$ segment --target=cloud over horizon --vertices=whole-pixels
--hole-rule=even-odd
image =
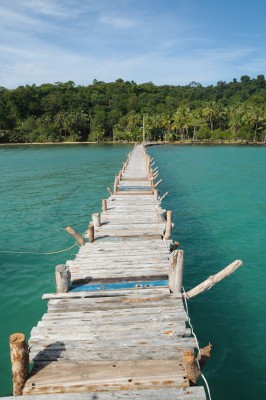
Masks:
[[[200,7],[196,0],[191,0],[188,4],[182,0],[166,0],[163,5],[159,0],[147,0],[141,3],[137,0],[117,0],[111,4],[108,0],[99,0],[96,5],[93,0],[45,0],[2,0],[0,6],[2,21],[0,28],[1,41],[0,46],[1,55],[0,66],[0,86],[14,88],[20,85],[73,80],[76,84],[86,85],[96,79],[108,82],[121,78],[125,80],[133,80],[138,83],[150,81],[156,84],[187,84],[192,81],[197,81],[204,85],[213,84],[220,80],[228,81],[246,74],[254,76],[264,73],[266,64],[265,37],[263,14],[257,15],[256,25],[247,24],[247,18],[252,19],[252,11],[245,9],[244,5],[238,0],[233,4],[226,0],[222,9],[208,0],[203,0]],[[232,26],[231,21],[237,11],[238,20]],[[231,13],[228,18],[229,8]]]

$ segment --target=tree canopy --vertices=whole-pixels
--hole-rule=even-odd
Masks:
[[[125,81],[121,79],[108,83],[94,79],[92,84],[85,86],[78,86],[72,81],[67,82],[45,83],[39,86],[33,85],[20,86],[13,90],[0,87],[0,142],[5,143],[17,142],[76,141],[129,140],[134,142],[142,139],[143,114],[145,118],[145,131],[147,140],[199,140],[222,141],[226,140],[261,141],[266,142],[266,83],[264,75],[260,75],[253,79],[244,74],[238,82],[234,77],[232,82],[219,81],[216,85],[204,86],[194,81],[185,86],[164,85],[158,86],[150,82],[138,84],[133,81]]]

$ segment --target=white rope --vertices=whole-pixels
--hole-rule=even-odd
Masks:
[[[75,244],[68,248],[61,250],[49,252],[38,252],[20,251],[15,251],[1,250],[0,253],[18,254],[23,254],[40,255],[51,255],[60,253],[65,252],[72,249],[73,248],[78,245],[77,242]]]
[[[188,322],[191,329],[191,331],[195,339],[199,354],[201,354],[198,340],[194,331],[190,318],[188,310],[188,306],[186,298],[186,296],[183,296],[184,301],[185,303],[185,307],[188,318]],[[209,399],[210,400],[211,400],[211,396],[209,386],[207,381],[205,377],[201,371],[201,376],[205,384],[207,391]],[[196,361],[198,365],[199,370],[200,368],[199,362],[197,359]],[[183,293],[185,293],[185,290],[183,286],[182,287]]]

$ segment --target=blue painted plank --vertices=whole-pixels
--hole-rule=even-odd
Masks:
[[[76,285],[72,285],[70,289],[70,292],[88,291],[114,290],[123,289],[128,289],[156,287],[168,287],[168,280],[157,280],[153,281],[146,281],[120,282],[101,284],[92,284]]]

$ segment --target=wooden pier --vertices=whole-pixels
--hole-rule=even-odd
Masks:
[[[152,168],[152,162],[143,145],[136,145],[115,180],[113,192],[102,204],[103,212],[93,214],[85,240],[85,244],[81,245],[75,259],[67,261],[65,265],[57,267],[57,293],[43,295],[43,299],[48,300],[48,309],[37,326],[32,329],[29,341],[30,359],[34,364],[21,392],[22,398],[52,400],[98,399],[159,400],[207,400],[204,389],[195,385],[200,372],[195,356],[196,342],[187,323],[188,317],[185,311],[181,291],[183,267],[183,250],[170,251],[172,242],[169,238],[172,228],[171,215],[162,209],[160,197],[156,188],[157,170]]]

